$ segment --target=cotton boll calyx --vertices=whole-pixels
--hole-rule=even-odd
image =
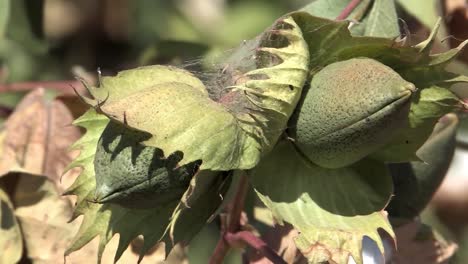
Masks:
[[[308,90],[305,91],[293,117],[290,121],[289,132],[299,150],[311,161],[321,166],[329,168],[338,168],[354,163],[386,144],[399,129],[405,125],[409,111],[411,94],[417,89],[413,84],[404,80],[391,68],[375,60],[367,58],[355,58],[346,61],[342,61],[331,64],[323,68],[313,76]]]

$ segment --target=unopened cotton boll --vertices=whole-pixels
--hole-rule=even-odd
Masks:
[[[385,145],[399,129],[405,125],[409,111],[411,94],[417,89],[413,84],[404,80],[399,74],[389,67],[375,60],[367,58],[357,58],[330,64],[322,69],[313,76],[309,89],[302,95],[302,100],[290,122],[290,134],[299,150],[311,161],[323,167],[332,168],[344,167],[361,159]]]

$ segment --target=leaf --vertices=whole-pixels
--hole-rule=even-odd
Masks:
[[[394,38],[400,35],[397,12],[396,14],[395,1],[393,0],[375,0],[370,11],[369,15],[364,32],[363,36],[370,36],[379,37]]]
[[[429,163],[430,161],[418,156],[417,150],[422,146],[431,133],[434,126],[439,118],[444,115],[451,112],[455,112],[463,109],[463,105],[460,99],[448,89],[436,86],[421,89],[417,96],[413,97],[413,101],[411,105],[410,112],[408,117],[407,126],[399,131],[397,136],[383,149],[374,155],[375,158],[391,162],[398,162],[422,160]]]
[[[240,46],[226,62],[226,67],[219,69],[220,75],[207,82],[210,86],[208,90],[201,81],[188,72],[170,67],[160,66],[145,67],[122,72],[115,77],[103,78],[100,88],[88,87],[94,99],[84,99],[91,105],[110,118],[131,128],[149,133],[153,136],[142,144],[161,149],[166,157],[180,151],[184,155],[179,164],[183,165],[196,161],[202,160],[200,169],[222,171],[234,169],[248,169],[255,166],[262,155],[271,149],[281,134],[300,97],[301,90],[306,78],[308,57],[306,45],[301,37],[301,31],[290,17],[285,17],[275,23],[271,28],[254,40]]]
[[[198,231],[200,227],[204,225],[219,205],[225,188],[225,181],[216,174],[212,177],[201,177],[208,174],[199,173],[192,179],[194,188],[191,192],[200,194],[190,200],[189,207],[185,207],[177,200],[148,209],[135,209],[125,208],[115,204],[98,204],[93,202],[96,188],[94,165],[95,150],[102,133],[109,122],[108,118],[95,112],[92,108],[84,115],[75,121],[75,124],[86,128],[87,132],[81,139],[74,144],[74,149],[80,149],[80,155],[69,167],[82,167],[82,172],[73,185],[67,190],[66,194],[78,195],[77,205],[72,219],[84,214],[82,224],[71,245],[66,252],[67,255],[81,248],[99,235],[98,260],[101,260],[104,249],[114,235],[119,234],[119,242],[114,262],[118,260],[133,239],[140,235],[144,236],[144,242],[140,254],[140,260],[149,249],[159,242],[166,242],[166,255],[177,242],[187,243]],[[171,232],[171,226],[176,226],[175,230],[185,230],[182,234]],[[202,188],[205,192],[200,192],[197,188]],[[211,206],[206,206],[208,200]]]
[[[0,177],[10,172],[25,172],[30,174],[45,175],[57,183],[64,169],[72,160],[72,156],[68,151],[68,147],[80,137],[80,130],[69,125],[73,122],[73,117],[67,107],[60,101],[54,100],[53,95],[47,94],[44,89],[37,89],[26,96],[17,106],[15,111],[4,124],[4,139],[2,144],[0,160]]]
[[[0,247],[2,254],[0,254],[0,263],[9,264],[13,264],[18,263],[23,253],[23,241],[21,231],[17,220],[14,214],[14,210],[12,202],[0,182]]]
[[[78,225],[67,224],[72,212],[72,206],[69,200],[61,197],[58,190],[53,182],[46,177],[26,174],[19,174],[17,188],[14,195],[13,200],[15,204],[15,214],[22,229],[24,242],[27,249],[27,256],[35,263],[54,263],[63,261],[63,253],[73,237],[70,235],[77,231]]]
[[[294,12],[292,16],[303,32],[303,36],[309,48],[310,59],[309,68],[312,74],[316,72],[326,65],[336,62],[358,57],[365,57],[374,59],[392,68],[393,65],[405,63],[415,55],[412,54],[417,54],[418,50],[409,48],[401,49],[394,47],[394,42],[390,39],[370,37],[353,37],[348,29],[348,22],[344,21],[336,21],[315,17],[303,12]]]
[[[359,57],[365,57],[374,59],[390,67],[400,74],[404,79],[415,84],[418,87],[427,87],[433,84],[437,85],[450,84],[467,80],[461,75],[446,72],[445,68],[460,52],[468,42],[467,40],[456,48],[440,54],[431,55],[429,52],[432,48],[438,25],[435,26],[433,32],[427,40],[415,46],[409,47],[402,47],[396,44],[392,39],[372,37],[355,37],[350,34],[347,21],[336,21],[315,17],[303,12],[293,12],[292,16],[301,29],[305,40],[308,45],[311,58],[309,66],[312,74],[331,63]]]
[[[35,53],[44,51],[46,47],[40,40],[42,28],[42,17],[44,1],[40,0],[31,2],[26,0],[16,0],[14,1],[9,1],[9,5],[5,5],[8,14],[5,19],[6,21],[7,27],[4,34],[0,34],[0,36],[5,37],[10,40],[20,44],[24,48]]]
[[[301,233],[295,240],[297,246],[308,259],[312,263],[331,261],[339,263],[347,263],[349,255],[353,257],[357,263],[362,263],[362,238],[367,236],[376,242],[381,252],[383,252],[383,245],[378,232],[380,228],[392,235],[392,230],[382,210],[386,205],[392,191],[392,185],[391,180],[383,164],[367,161],[354,167],[335,169],[326,169],[318,167],[304,159],[289,142],[281,141],[270,155],[266,157],[252,173],[251,177],[252,183],[260,199],[272,212],[274,217],[279,223],[288,222]]]
[[[428,203],[440,185],[446,174],[455,149],[455,136],[458,125],[458,118],[453,114],[448,114],[442,118],[436,126],[432,134],[417,153],[425,162],[398,163],[389,165],[392,175],[395,187],[395,195],[392,199],[387,209],[391,216],[395,217],[411,219],[419,215]]]
[[[21,225],[22,233],[19,238],[20,244],[15,248],[22,249],[21,241],[24,241],[27,257],[34,263],[60,263],[64,261],[64,253],[71,241],[74,235],[79,230],[80,220],[69,224],[69,219],[72,213],[72,206],[70,200],[63,197],[53,182],[45,176],[32,175],[26,174],[10,173],[6,178],[12,179],[13,176],[17,181],[17,188],[12,200],[16,207],[12,216],[18,225],[18,232]],[[71,255],[66,258],[66,263],[91,263],[96,262],[97,258],[96,253],[96,243],[91,243],[90,245]],[[132,250],[128,250],[122,257],[122,263],[135,263],[138,259],[138,254],[133,253]],[[110,263],[114,258],[115,250],[107,250],[103,257],[104,263]],[[158,254],[151,254],[151,256],[147,256],[147,260],[160,261],[165,256],[158,256]],[[118,240],[114,239],[111,243],[110,247],[116,248]],[[1,254],[0,261],[4,256],[8,258],[8,254]],[[0,239],[4,237],[3,229],[0,233]],[[0,263],[17,263],[13,262],[3,261]],[[15,250],[3,251],[14,253]],[[164,249],[162,249],[162,255],[164,255]]]
[[[0,0],[0,40],[3,40],[5,37],[7,29],[7,27],[9,19],[10,11],[9,13],[10,7],[10,0]]]
[[[352,36],[363,36],[386,37],[391,38],[399,36],[400,33],[398,24],[398,20],[394,0],[377,0],[373,1],[367,0],[359,3],[350,14],[347,19],[352,21],[356,21],[357,24],[351,27]],[[349,0],[335,0],[331,1],[327,0],[317,0],[300,10],[305,11],[314,16],[321,17],[333,20],[343,11],[350,2]]]
[[[5,31],[1,33],[1,24],[0,28],[0,42],[0,59],[5,70],[5,76],[1,77],[8,82],[23,81],[30,81],[62,79],[65,74],[66,67],[62,67],[58,59],[49,54],[49,46],[43,38],[43,22],[44,0],[33,1],[23,0],[9,1],[8,9],[1,9],[9,14],[5,17],[0,15],[1,19],[5,19],[6,27]]]

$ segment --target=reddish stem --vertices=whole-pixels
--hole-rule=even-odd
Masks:
[[[248,181],[246,175],[241,175],[237,191],[235,197],[231,203],[229,210],[229,218],[226,225],[226,221],[222,221],[221,232],[221,236],[212,255],[210,259],[209,264],[218,264],[222,263],[230,247],[229,242],[225,238],[226,233],[235,233],[240,230],[240,220],[248,188]]]
[[[240,176],[240,178],[236,194],[235,199],[234,199],[229,212],[229,219],[227,228],[226,232],[236,232],[240,230],[240,223],[241,215],[243,210],[244,204],[248,189],[248,181],[247,176],[244,174]]]
[[[224,237],[225,232],[222,232],[221,235],[220,239],[218,241],[214,251],[211,257],[210,256],[209,264],[219,264],[223,263],[223,261],[230,247]]]
[[[50,89],[57,90],[66,95],[73,95],[75,94],[72,87],[78,88],[82,88],[82,84],[78,81],[74,80],[66,80],[62,81],[49,81],[27,82],[22,82],[7,84],[0,84],[0,92],[15,91],[27,91],[35,89],[39,87]]]
[[[286,264],[286,262],[272,249],[262,240],[254,235],[252,232],[246,231],[240,231],[236,233],[226,233],[224,237],[226,241],[230,244],[239,244],[242,242],[248,245],[261,253],[268,259],[273,263],[278,264]]]
[[[343,20],[347,18],[356,7],[361,1],[362,0],[351,0],[350,2],[342,11],[336,18],[335,20]]]

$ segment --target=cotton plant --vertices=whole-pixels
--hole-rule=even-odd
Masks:
[[[456,129],[457,115],[449,114],[439,133],[431,134],[435,125],[443,115],[464,110],[466,106],[449,88],[453,83],[468,82],[468,77],[445,71],[445,67],[456,57],[467,42],[463,42],[459,47],[440,54],[431,54],[438,27],[437,23],[428,39],[415,46],[405,46],[394,38],[351,35],[348,21],[337,21],[314,16],[304,11],[296,11],[281,17],[257,37],[241,44],[204,78],[181,68],[161,65],[146,66],[123,71],[114,76],[100,76],[98,86],[85,85],[90,96],[80,95],[90,109],[74,123],[86,129],[86,134],[73,146],[82,153],[68,168],[82,167],[82,173],[66,193],[78,197],[73,218],[84,215],[80,229],[67,253],[78,250],[98,235],[100,241],[98,253],[100,259],[106,245],[115,234],[120,234],[115,260],[119,259],[132,240],[141,235],[144,239],[140,260],[155,245],[164,241],[167,253],[178,243],[186,244],[224,206],[227,192],[233,185],[233,177],[247,177],[257,196],[270,211],[277,224],[289,223],[300,232],[294,243],[310,263],[334,262],[347,264],[351,256],[356,263],[363,263],[362,248],[364,237],[370,238],[383,255],[382,231],[394,240],[394,233],[385,211],[394,191],[392,180],[387,164],[398,162],[426,162],[418,150],[431,137],[445,145]]]

